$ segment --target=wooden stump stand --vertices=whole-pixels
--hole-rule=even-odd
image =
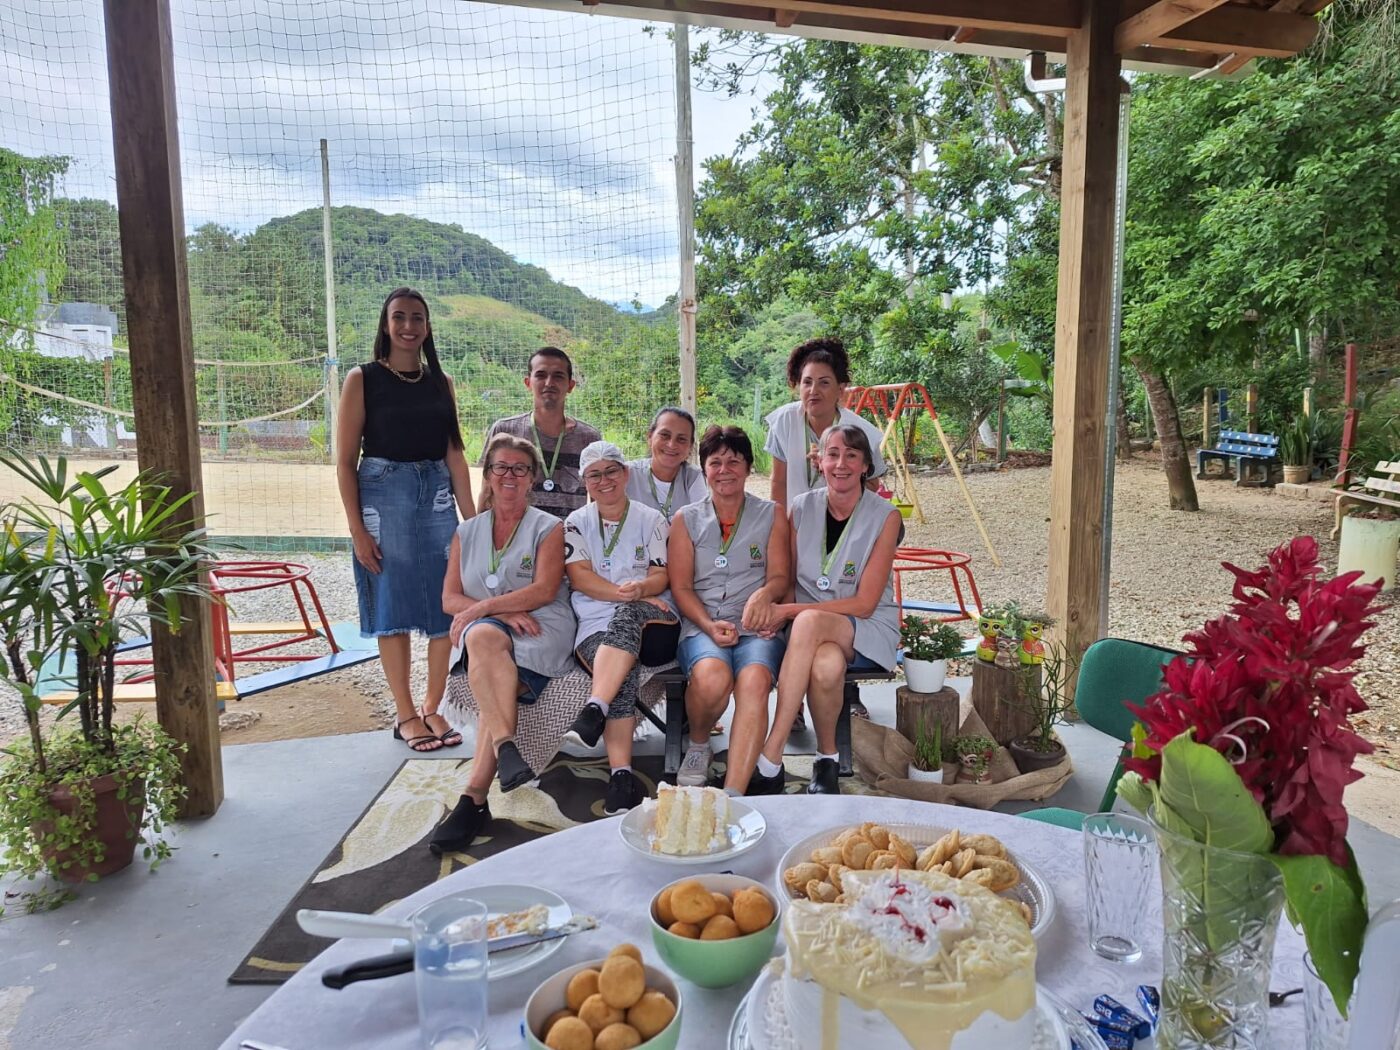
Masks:
[[[935,725],[941,725],[944,741],[951,741],[958,733],[960,725],[960,698],[956,689],[947,686],[935,693],[916,692],[905,685],[896,689],[896,731],[912,742],[916,739],[921,722],[931,732]]]
[[[1031,696],[1038,696],[1041,685],[1041,667],[1035,664],[1030,668],[1004,668],[978,660],[974,665],[972,695],[973,708],[986,726],[989,734],[998,744],[1005,745],[1008,741],[1027,735],[1035,728],[1037,720],[1033,709]],[[1030,697],[1026,693],[1027,687],[1035,691]],[[1029,671],[1029,682],[1025,677]]]

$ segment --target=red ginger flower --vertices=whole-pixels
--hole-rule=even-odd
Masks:
[[[1254,573],[1223,563],[1235,577],[1231,610],[1184,637],[1188,654],[1171,661],[1164,673],[1165,688],[1139,706],[1129,705],[1148,731],[1144,743],[1155,753],[1148,759],[1127,759],[1124,765],[1154,783],[1160,777],[1160,750],[1174,737],[1191,730],[1194,739],[1217,749],[1233,762],[1243,782],[1264,809],[1275,829],[1277,850],[1283,854],[1322,854],[1341,867],[1347,865],[1344,788],[1363,774],[1353,768],[1356,756],[1374,749],[1350,727],[1350,716],[1368,708],[1354,687],[1351,667],[1366,650],[1357,640],[1374,622],[1366,618],[1380,609],[1373,602],[1381,583],[1359,584],[1360,571],[1320,583],[1317,541],[1302,535],[1270,552],[1267,565]]]

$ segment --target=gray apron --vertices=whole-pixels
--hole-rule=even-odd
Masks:
[[[689,463],[682,463],[671,485],[669,512],[664,511],[650,480],[650,458],[645,458],[627,462],[629,472],[626,490],[628,498],[662,512],[669,524],[684,506],[693,504],[705,498],[709,492],[702,473]]]
[[[483,599],[513,592],[534,583],[540,545],[553,529],[564,527],[559,519],[535,507],[528,507],[512,542],[503,555],[495,574],[499,579],[494,589],[486,585],[492,551],[492,514],[484,511],[458,525],[457,536],[460,547],[460,575],[464,593],[475,599]],[[569,603],[569,587],[565,576],[552,600],[529,613],[539,622],[541,633],[535,636],[512,633],[516,666],[552,678],[560,677],[577,668],[572,655],[576,619]],[[456,667],[461,653],[460,645],[454,649],[449,666]]]
[[[712,500],[708,495],[701,501],[685,507],[679,512],[694,547],[694,591],[712,619],[729,621],[739,628],[741,637],[754,634],[740,626],[744,608],[750,596],[766,583],[768,541],[773,528],[774,502],[746,493],[742,519],[725,555],[725,567],[716,567],[715,560],[720,554],[721,532]],[[702,633],[699,627],[687,619],[682,619],[682,640]]]
[[[854,597],[871,552],[890,514],[899,513],[892,505],[869,490],[865,490],[850,519],[848,528],[827,572],[831,587],[824,591],[818,588],[826,526],[827,490],[821,488],[802,494],[792,503],[791,520],[796,536],[796,599],[798,603],[820,603]],[[892,571],[874,611],[869,618],[855,618],[854,650],[887,670],[894,668],[899,634],[897,607],[893,601]]]

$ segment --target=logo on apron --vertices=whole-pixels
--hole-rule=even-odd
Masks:
[[[634,560],[639,563],[643,562],[645,559],[645,549],[644,545],[637,545],[634,549]]]
[[[532,572],[533,568],[533,556],[529,554],[523,554],[520,560],[520,569],[527,572]]]
[[[856,563],[848,561],[843,565],[842,576],[845,579],[854,579],[856,576]]]
[[[749,546],[749,557],[753,562],[761,561],[763,556],[760,547],[755,544]]]

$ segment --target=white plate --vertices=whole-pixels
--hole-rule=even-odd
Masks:
[[[1031,933],[1037,940],[1053,923],[1056,908],[1054,895],[1049,883],[1039,871],[1027,862],[1018,859],[1008,846],[1008,856],[1021,872],[1022,881],[1000,896],[1028,904],[1032,912]],[[842,824],[808,836],[794,844],[783,856],[776,870],[774,881],[778,893],[786,900],[796,899],[783,880],[783,872],[796,864],[810,859],[812,850],[829,843],[852,824]],[[926,825],[891,823],[883,826],[898,834],[918,850],[934,843],[951,829]]]
[[[776,1039],[767,1030],[766,1017],[770,1008],[769,998],[780,994],[780,987],[771,970],[766,966],[738,1006],[732,1019],[727,1046],[728,1050],[797,1050],[790,1032],[778,1033]],[[1046,989],[1038,986],[1037,1004],[1039,1027],[1034,1050],[1070,1050],[1075,1044],[1083,1050],[1106,1050],[1101,1038],[1079,1015]]]
[[[543,888],[526,885],[493,885],[471,888],[465,892],[486,906],[490,917],[525,910],[538,904],[545,905],[549,910],[548,926],[554,927],[573,918],[573,909],[563,898]],[[569,938],[561,937],[554,939],[490,954],[488,958],[488,979],[493,981],[509,977],[529,969],[549,958],[562,949]]]
[[[762,814],[738,798],[729,798],[728,848],[710,853],[694,855],[669,855],[653,850],[655,813],[656,807],[654,799],[628,811],[620,823],[621,838],[628,847],[651,860],[674,865],[694,866],[726,861],[738,856],[756,846],[766,832],[766,822]]]

